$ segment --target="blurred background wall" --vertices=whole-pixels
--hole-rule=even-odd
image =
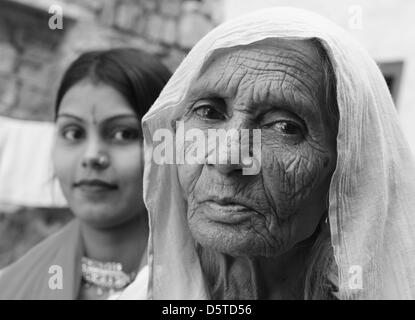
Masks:
[[[50,123],[53,119],[53,104],[59,80],[65,68],[83,51],[128,46],[138,47],[158,57],[173,71],[196,42],[219,23],[256,9],[274,6],[293,6],[308,9],[326,16],[347,30],[363,44],[379,65],[389,86],[410,145],[415,151],[415,109],[414,105],[415,98],[415,1],[411,0],[233,0],[65,0],[58,1],[45,0],[0,0],[0,116],[18,119]],[[56,231],[72,218],[68,209],[49,207],[40,208],[14,203],[0,203],[0,268],[12,262],[45,237]],[[63,28],[51,29],[48,23],[57,10],[48,11],[57,7],[63,11]],[[0,136],[0,168],[1,164],[1,140]]]
[[[221,1],[213,0],[194,1],[190,0],[69,0],[62,1],[42,0],[0,0],[0,115],[6,115],[14,118],[46,121],[53,119],[53,102],[58,82],[66,66],[83,51],[124,46],[138,47],[159,57],[170,69],[174,70],[192,46],[221,20]],[[50,30],[48,22],[52,16],[49,9],[57,5],[63,10],[63,29]]]

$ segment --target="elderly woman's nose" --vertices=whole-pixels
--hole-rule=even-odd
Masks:
[[[82,166],[86,168],[100,169],[104,169],[108,167],[110,163],[108,154],[105,149],[104,143],[97,137],[92,136],[87,139],[85,148],[82,159]]]
[[[242,166],[239,164],[215,164],[214,166],[217,171],[226,176],[228,175],[235,174],[242,174]]]
[[[251,163],[249,159],[249,153],[242,152],[243,148],[241,138],[241,132],[234,129],[233,134],[229,134],[226,139],[220,141],[218,146],[216,150],[217,154],[217,162],[212,163],[216,170],[225,175],[228,175],[232,173],[238,173],[242,174],[242,170],[250,165]],[[248,148],[249,151],[249,145]]]
[[[253,129],[257,126],[255,122],[252,118],[252,113],[248,112],[246,108],[242,109],[242,108],[233,107],[232,110],[232,117],[226,123],[226,128],[229,130],[233,129],[234,130],[240,130]]]

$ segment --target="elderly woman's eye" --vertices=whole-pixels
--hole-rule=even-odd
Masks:
[[[289,136],[300,136],[304,135],[304,130],[302,126],[293,121],[285,120],[280,120],[264,125],[264,128],[272,128],[278,131],[282,134]]]
[[[197,105],[193,108],[193,112],[198,116],[202,118],[214,120],[222,120],[226,119],[225,115],[221,112],[216,109],[215,107],[210,104],[204,103],[206,104],[201,104]]]
[[[302,130],[301,127],[293,122],[287,121],[280,121],[275,124],[275,126],[283,133],[289,135],[298,135],[302,134]]]

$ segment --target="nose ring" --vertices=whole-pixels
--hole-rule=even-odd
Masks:
[[[102,155],[99,155],[99,156],[97,160],[97,164],[102,167],[102,166],[106,166],[108,164],[108,160],[106,156]]]

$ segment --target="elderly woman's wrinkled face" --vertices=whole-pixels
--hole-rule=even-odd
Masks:
[[[179,177],[188,205],[187,217],[190,229],[196,241],[202,245],[231,255],[270,256],[281,254],[313,234],[327,207],[326,201],[331,175],[334,169],[336,160],[335,134],[330,128],[327,107],[324,97],[324,76],[321,59],[314,44],[309,41],[281,40],[271,44],[266,42],[224,50],[208,60],[200,75],[192,85],[186,99],[185,129],[198,128],[206,131],[210,129],[261,129],[261,169],[258,175],[243,175],[241,165],[212,164],[196,165],[185,164],[178,167]]]

